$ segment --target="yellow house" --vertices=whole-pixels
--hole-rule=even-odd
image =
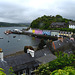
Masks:
[[[32,33],[35,33],[35,30],[32,30]]]

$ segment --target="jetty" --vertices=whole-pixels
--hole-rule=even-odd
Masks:
[[[47,35],[36,34],[28,32],[20,32],[22,33],[18,32],[11,32],[14,34],[19,34],[31,36],[39,38],[41,38],[53,40],[57,40],[58,38],[59,37]]]

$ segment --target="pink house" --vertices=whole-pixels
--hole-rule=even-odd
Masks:
[[[35,34],[43,34],[43,31],[41,30],[35,30]]]

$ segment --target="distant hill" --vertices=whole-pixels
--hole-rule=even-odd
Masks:
[[[28,26],[26,27],[30,26],[30,23],[10,23],[4,22],[0,22],[0,27],[17,27],[15,26],[19,27],[23,27]]]

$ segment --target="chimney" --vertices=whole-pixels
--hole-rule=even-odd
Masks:
[[[63,41],[63,37],[58,37],[58,41],[59,39],[62,43]]]
[[[27,49],[27,53],[30,53],[31,56],[34,57],[34,51],[29,49]]]
[[[2,62],[3,60],[3,52],[1,48],[0,49],[0,58]]]

